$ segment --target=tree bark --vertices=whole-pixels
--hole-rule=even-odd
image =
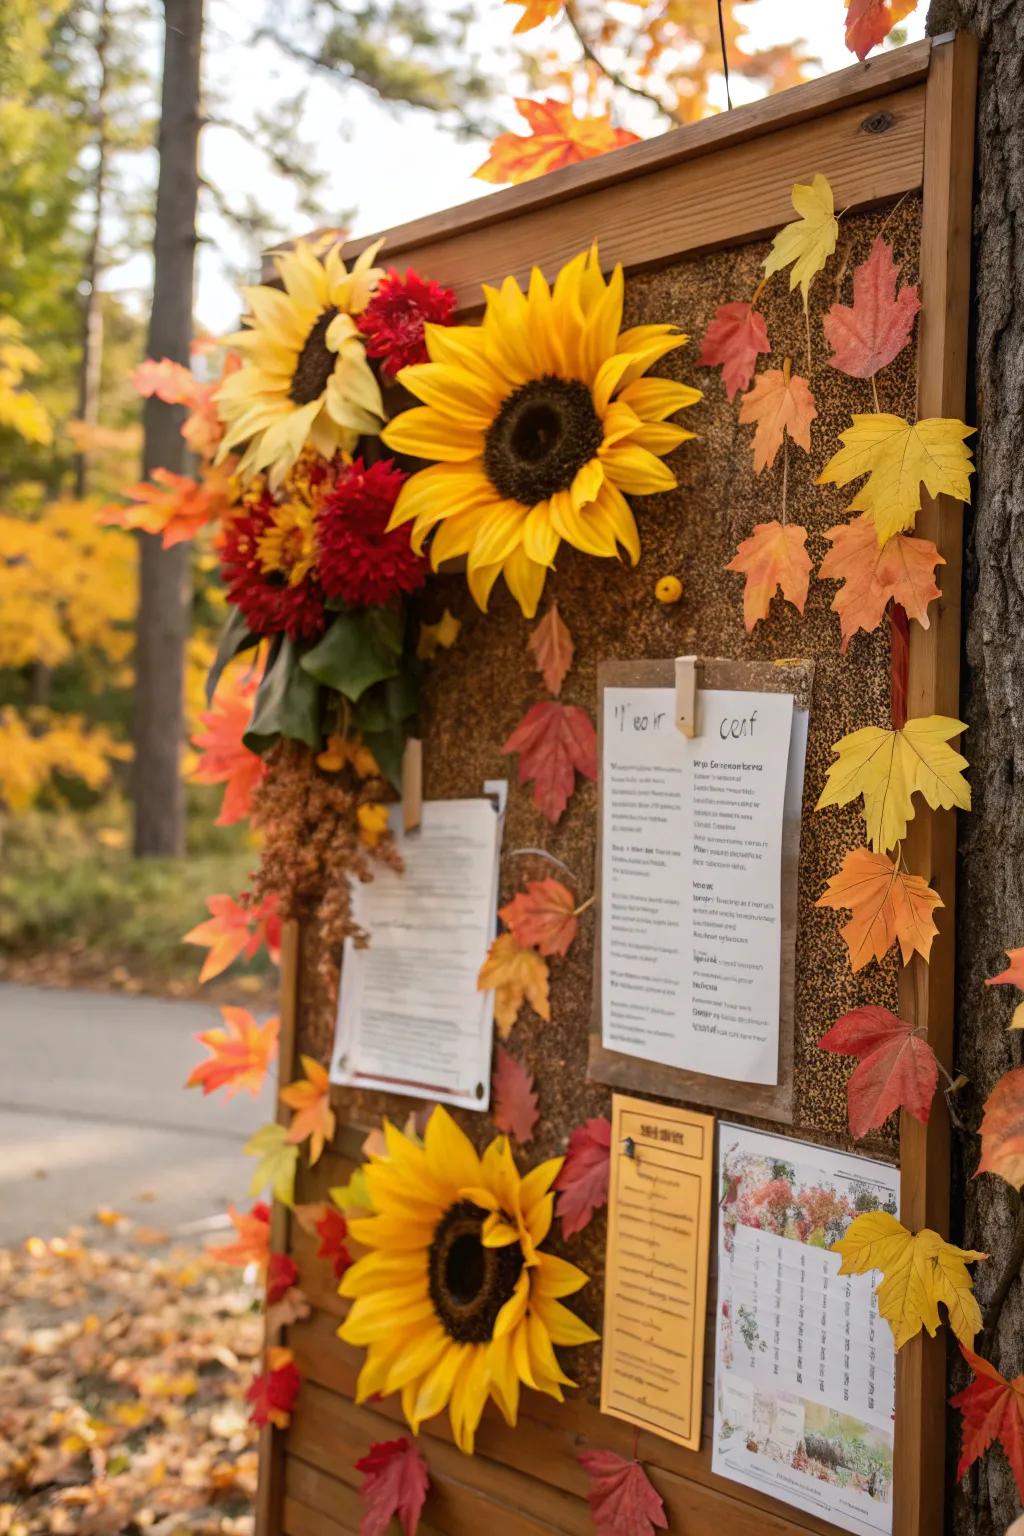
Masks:
[[[96,46],[98,77],[94,116],[97,159],[93,182],[94,209],[83,279],[87,285],[82,314],[82,349],[79,370],[78,418],[88,427],[96,426],[99,420],[103,343],[103,317],[99,281],[102,265],[102,237],[105,206],[108,150],[107,100],[108,94],[108,58],[110,39],[108,0],[101,0],[97,21]],[[85,498],[88,488],[88,446],[84,444],[75,461],[75,494],[78,499]]]
[[[164,551],[157,537],[140,533],[140,589],[137,628],[134,745],[135,856],[180,855],[184,852],[184,793],[179,769],[184,725],[183,692],[185,651],[190,619],[190,568],[187,542]],[[154,243],[154,285],[147,354],[188,364],[191,339],[199,175],[200,83],[203,0],[165,0],[165,41],[159,149],[160,158]],[[150,397],[144,407],[144,474],[162,466],[181,473],[189,468],[189,456],[180,433],[183,411]]]
[[[971,359],[977,474],[965,525],[963,718],[969,726],[964,750],[971,763],[973,811],[960,819],[958,911],[958,1065],[971,1079],[969,1124],[977,1128],[984,1100],[1002,1073],[1022,1064],[1021,1035],[1005,1029],[1017,997],[1003,987],[985,988],[984,979],[1004,967],[1003,949],[1024,945],[1024,821],[1020,787],[1024,772],[1024,334],[1024,9],[1019,0],[932,0],[927,29],[934,34],[959,28],[977,33],[981,44],[976,156],[975,257]],[[1024,1371],[1024,1233],[1019,1196],[994,1175],[973,1179],[979,1151],[976,1135],[959,1139],[953,1206],[955,1237],[991,1256],[975,1270],[976,1290],[986,1321],[975,1347],[1010,1379]],[[1002,1536],[1022,1507],[1005,1454],[995,1446],[955,1488],[950,1521],[957,1536]],[[957,1355],[950,1387],[961,1388],[969,1378]],[[959,1447],[959,1415],[954,1413],[950,1439]]]

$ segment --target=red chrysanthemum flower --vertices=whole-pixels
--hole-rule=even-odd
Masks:
[[[450,324],[454,313],[455,297],[453,290],[421,277],[411,268],[402,276],[392,267],[359,318],[359,327],[366,340],[366,351],[369,357],[381,359],[381,372],[392,377],[403,367],[428,361],[423,329],[425,323]]]
[[[360,458],[337,469],[333,487],[322,496],[317,516],[318,574],[324,593],[355,607],[383,605],[401,593],[413,592],[425,583],[428,561],[411,550],[408,528],[385,531],[405,476],[389,458],[366,467]]]
[[[221,576],[230,602],[240,608],[252,633],[263,636],[284,632],[293,640],[317,638],[325,627],[324,592],[312,571],[293,583],[282,569],[267,569],[265,537],[276,530],[275,512],[278,504],[270,493],[261,492],[248,499],[239,511],[225,520],[221,542]]]

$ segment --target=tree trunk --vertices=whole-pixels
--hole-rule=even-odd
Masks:
[[[1024,817],[1020,789],[1024,768],[1024,371],[1024,9],[1019,0],[932,0],[927,29],[934,34],[958,28],[976,33],[981,43],[976,159],[975,258],[972,338],[973,402],[978,472],[965,526],[963,718],[969,727],[963,748],[971,763],[973,811],[960,819],[958,914],[958,1065],[971,1079],[965,1118],[976,1129],[984,1100],[1002,1073],[1022,1064],[1021,1035],[1005,1029],[1017,997],[1004,988],[985,989],[983,980],[1004,967],[1003,949],[1024,945]],[[976,1136],[959,1137],[953,1211],[963,1224],[952,1235],[991,1256],[975,1270],[976,1289],[986,1322],[974,1347],[1010,1379],[1024,1371],[1024,1233],[1020,1198],[997,1176],[972,1177],[979,1156]],[[1002,1536],[1022,1507],[1005,1455],[995,1446],[958,1485],[952,1499],[952,1527],[959,1536]],[[969,1378],[957,1355],[951,1385],[959,1389]],[[954,1413],[950,1439],[959,1447],[959,1415]]]
[[[79,392],[78,415],[87,428],[96,426],[99,420],[103,341],[103,317],[99,283],[102,264],[102,239],[105,204],[108,149],[107,103],[108,91],[108,59],[110,36],[108,0],[101,0],[97,21],[96,48],[98,78],[94,117],[97,158],[93,182],[94,208],[84,275],[87,286],[82,315],[82,349],[79,370]],[[75,461],[75,496],[81,500],[88,492],[88,445],[84,444]]]
[[[183,543],[163,551],[158,537],[140,533],[140,586],[136,653],[134,802],[136,855],[181,855],[184,850],[184,793],[179,767],[184,723],[183,700],[184,662],[190,615],[189,544]],[[148,352],[154,358],[168,357],[187,366],[191,341],[198,189],[198,139],[200,123],[200,66],[204,0],[165,0],[165,42],[159,149],[160,160],[154,244],[155,268]],[[189,457],[180,430],[184,411],[152,397],[144,406],[144,471],[147,476],[158,466],[181,472],[189,468]]]

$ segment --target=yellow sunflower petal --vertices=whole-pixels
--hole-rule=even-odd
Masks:
[[[678,410],[691,406],[703,399],[703,391],[685,384],[659,378],[644,377],[633,381],[620,391],[618,399],[629,406],[642,420],[650,422],[661,421]]]
[[[625,549],[632,564],[636,565],[640,555],[640,541],[634,514],[628,502],[619,489],[607,479],[598,497],[597,507],[610,522],[617,542]]]
[[[543,1297],[556,1298],[575,1293],[588,1283],[588,1277],[582,1270],[556,1255],[548,1253],[539,1254],[534,1284],[537,1294]]]
[[[530,510],[523,527],[522,550],[528,559],[543,566],[552,567],[560,542],[560,538],[551,521],[549,503],[545,501],[537,504]]]
[[[275,334],[278,339],[297,352],[301,349],[311,328],[318,316],[316,309],[296,305],[279,289],[262,286],[243,287],[242,293],[255,323],[264,330]]]
[[[530,1358],[528,1321],[525,1316],[512,1332],[512,1349],[513,1363],[518,1377],[523,1384],[535,1390],[537,1386],[534,1376]]]
[[[578,510],[574,509],[569,492],[560,492],[551,498],[550,505],[552,523],[558,534],[570,544],[586,553],[601,557],[614,557],[617,552],[615,530],[605,511],[597,502],[593,502]]]
[[[421,1384],[414,1407],[414,1418],[419,1422],[432,1417],[443,1410],[447,1404],[460,1366],[471,1345],[450,1343]]]
[[[410,1383],[419,1380],[432,1370],[450,1342],[449,1336],[438,1322],[434,1327],[427,1328],[420,1336],[406,1343],[399,1354],[392,1361],[386,1374],[383,1392],[387,1394],[400,1390]]]
[[[522,1179],[520,1187],[520,1200],[524,1218],[528,1221],[536,1204],[546,1196],[564,1164],[564,1157],[555,1157],[538,1164]]]
[[[560,1346],[576,1346],[595,1341],[600,1336],[571,1311],[554,1299],[535,1297],[531,1305],[550,1337],[552,1344]]]
[[[415,457],[453,462],[479,458],[484,450],[483,436],[478,429],[460,424],[424,405],[407,410],[392,420],[381,434],[382,440],[393,451],[409,454]]]
[[[596,305],[586,318],[580,348],[581,375],[585,383],[592,384],[604,359],[615,349],[621,323],[624,289],[624,279],[621,264],[617,264],[609,282]]]
[[[520,1273],[512,1295],[499,1312],[493,1328],[493,1338],[498,1339],[511,1332],[525,1315],[530,1293],[530,1282],[529,1271],[524,1268]]]
[[[434,464],[412,475],[402,486],[388,525],[388,532],[407,522],[423,520],[426,529],[444,519],[495,501],[498,496],[485,474],[480,460],[471,460],[455,464]]]
[[[520,544],[507,558],[504,565],[504,574],[507,586],[518,603],[523,615],[529,619],[535,617],[547,575],[547,565],[535,561],[529,557]]]
[[[497,388],[489,385],[480,377],[458,366],[432,362],[409,366],[398,371],[398,381],[423,403],[458,422],[483,431],[490,426],[500,406],[501,396]]]
[[[595,457],[582,466],[575,476],[569,492],[573,509],[577,512],[596,499],[604,480],[604,469],[600,459]]]
[[[469,553],[469,569],[505,562],[522,541],[523,527],[527,517],[527,509],[517,502],[505,500],[497,502],[478,523],[478,529]]]
[[[430,548],[431,565],[436,572],[445,561],[459,558],[469,552],[477,532],[479,513],[473,510],[451,516],[437,527]],[[415,552],[421,553],[424,539],[430,527],[423,529],[419,523],[414,528],[411,544]],[[476,573],[470,572],[471,588]],[[493,567],[495,574],[500,570],[500,564]]]
[[[454,1194],[461,1187],[482,1183],[480,1158],[469,1139],[443,1106],[437,1106],[431,1114],[424,1137],[424,1149],[427,1162],[436,1178],[444,1183]]]
[[[671,452],[683,442],[694,437],[695,433],[673,424],[652,422],[643,425],[631,434],[629,441],[659,456],[663,456]]]
[[[562,1372],[546,1329],[543,1323],[534,1311],[527,1316],[525,1327],[527,1333],[530,1364],[536,1378],[545,1377],[563,1385],[574,1386],[574,1382]]]
[[[467,571],[467,582],[472,596],[477,605],[483,612],[487,611],[490,594],[502,568],[500,562],[490,566],[477,568],[471,571]]]
[[[647,494],[669,490],[677,486],[676,478],[660,459],[646,449],[627,443],[599,450],[603,465],[610,481],[622,491],[633,494]]]
[[[328,285],[323,265],[313,256],[304,242],[299,242],[291,251],[282,253],[274,258],[274,266],[287,292],[294,301],[308,310],[319,313],[329,307]]]

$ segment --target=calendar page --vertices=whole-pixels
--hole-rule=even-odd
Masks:
[[[879,1209],[897,1213],[898,1170],[882,1163],[723,1123],[719,1130],[720,1202],[713,1470],[862,1536],[891,1532],[895,1366],[891,1330],[879,1313],[873,1292],[879,1275],[839,1277],[840,1257],[829,1251],[858,1213]]]

